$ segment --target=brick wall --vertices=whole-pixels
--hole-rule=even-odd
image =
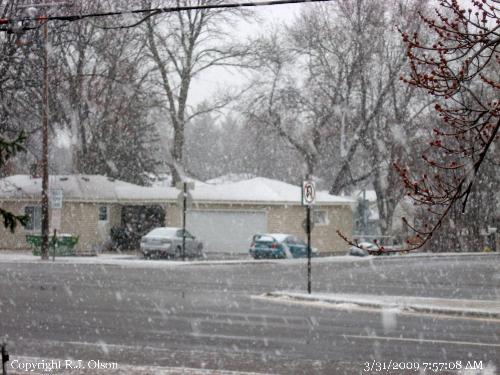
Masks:
[[[103,243],[103,233],[99,229],[98,218],[99,220],[98,211],[101,204],[95,203],[64,202],[61,212],[61,227],[58,233],[70,233],[78,236],[79,240],[76,249],[79,252],[88,252],[97,246]],[[26,234],[39,234],[41,230],[27,230],[20,225],[14,234],[11,233],[0,225],[0,250],[28,250],[29,246],[26,241]],[[39,206],[39,202],[2,202],[2,208],[18,214],[24,214],[24,208],[27,206]],[[109,210],[108,212],[110,220],[114,222],[119,214],[119,209],[116,205],[108,204]]]

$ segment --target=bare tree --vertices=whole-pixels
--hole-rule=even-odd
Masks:
[[[183,156],[186,124],[199,114],[209,112],[224,105],[224,101],[204,108],[200,111],[193,110],[189,105],[189,95],[192,85],[193,79],[212,67],[238,64],[235,59],[243,53],[239,47],[229,45],[228,40],[231,17],[235,15],[234,11],[227,11],[207,8],[187,10],[147,19],[145,29],[150,59],[156,70],[157,76],[157,86],[164,97],[163,106],[167,115],[166,124],[173,128],[173,141],[169,153],[167,163],[171,171],[173,184],[182,179],[185,172]],[[203,0],[188,3],[192,5],[202,5],[213,4],[213,1]],[[185,0],[176,0],[178,6],[187,4]]]
[[[247,105],[243,107],[243,113],[247,120],[247,126],[256,128],[266,136],[278,137],[285,141],[293,151],[298,152],[304,160],[306,175],[312,176],[318,163],[319,147],[322,140],[320,132],[329,116],[324,116],[322,120],[314,114],[318,108],[313,101],[308,100],[306,90],[296,82],[296,77],[301,74],[295,70],[299,63],[299,56],[291,51],[281,30],[276,30],[269,35],[253,42],[256,57],[259,67],[256,77],[252,84],[254,90],[250,91],[246,100]]]
[[[385,3],[360,0],[344,0],[334,4],[318,5],[302,13],[290,27],[263,38],[256,43],[262,61],[255,87],[246,115],[255,125],[262,124],[284,139],[302,156],[306,166],[304,174],[324,177],[330,184],[330,193],[337,194],[365,181],[372,183],[376,191],[380,217],[380,229],[383,235],[391,229],[394,210],[403,195],[403,189],[394,182],[397,175],[392,169],[392,160],[402,154],[403,149],[410,147],[414,130],[404,125],[420,115],[428,104],[417,98],[412,88],[397,86],[398,79],[404,68],[406,47],[399,39],[394,25],[403,18],[412,24],[410,13],[420,3],[396,1]]]
[[[499,160],[494,151],[500,125],[500,105],[498,94],[500,88],[499,61],[500,30],[497,1],[473,1],[464,9],[456,0],[443,0],[430,16],[419,12],[419,16],[431,35],[424,38],[418,33],[402,32],[403,39],[407,46],[407,53],[411,70],[409,76],[401,78],[412,86],[422,88],[429,95],[440,100],[434,107],[443,122],[434,129],[434,135],[422,157],[427,165],[428,171],[418,176],[400,164],[396,165],[411,198],[427,211],[429,219],[419,227],[412,227],[417,233],[410,245],[421,246],[429,240],[455,205],[460,201],[464,212],[469,197],[489,157],[491,162],[490,167],[497,168]]]
[[[96,24],[89,22],[73,23],[60,30],[54,43],[54,60],[58,64],[53,66],[58,78],[53,81],[53,124],[70,132],[73,144],[74,170],[81,173],[102,174],[140,184],[147,183],[146,173],[155,173],[156,161],[153,153],[157,144],[154,126],[148,119],[148,112],[152,99],[146,88],[146,80],[150,70],[144,69],[144,46],[140,42],[138,29],[110,30],[102,30],[104,26],[109,26],[118,21],[107,21]],[[98,6],[92,2],[88,2],[83,5],[88,10]]]

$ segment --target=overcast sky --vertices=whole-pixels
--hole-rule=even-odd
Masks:
[[[257,35],[264,30],[266,26],[290,22],[303,6],[307,6],[310,4],[288,4],[286,5],[263,6],[252,9],[256,14],[256,18],[260,18],[263,22],[239,22],[238,27],[239,31],[238,36],[244,38],[248,37],[252,35]],[[224,68],[217,68],[202,73],[193,83],[193,88],[190,93],[190,104],[195,105],[210,97],[221,88],[233,85],[236,82],[242,81],[245,79],[234,70],[230,71]]]

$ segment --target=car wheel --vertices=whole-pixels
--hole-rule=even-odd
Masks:
[[[151,254],[146,252],[144,253],[143,254],[144,259],[149,259],[147,260],[151,259]]]

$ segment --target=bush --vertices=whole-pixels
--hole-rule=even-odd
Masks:
[[[116,251],[130,250],[132,243],[132,234],[127,227],[121,226],[123,227],[113,227],[110,232],[112,244],[112,249]]]

